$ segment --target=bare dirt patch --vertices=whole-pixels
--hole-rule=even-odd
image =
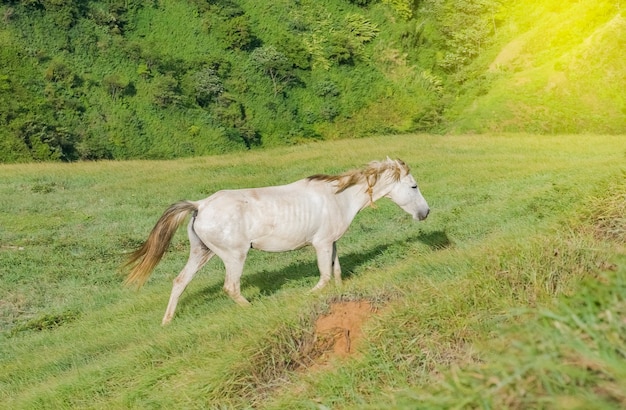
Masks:
[[[359,343],[363,336],[362,327],[366,320],[375,313],[370,302],[366,301],[343,301],[334,303],[330,307],[330,312],[318,318],[315,324],[315,336],[318,346],[324,353],[318,360],[325,361],[333,356],[343,357],[354,354]]]
[[[268,335],[244,367],[241,375],[242,385],[246,385],[255,394],[261,392],[265,397],[282,385],[287,371],[294,371],[299,373],[314,372],[328,369],[332,364],[332,359],[354,357],[358,352],[357,348],[362,341],[364,336],[362,328],[366,321],[376,313],[378,304],[367,300],[334,300],[323,306],[319,305],[315,306],[311,316],[303,321],[301,326],[288,326]]]

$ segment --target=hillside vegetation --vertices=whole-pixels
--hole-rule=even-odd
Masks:
[[[626,247],[626,156],[623,135],[550,136],[489,134],[468,136],[403,135],[332,141],[173,161],[113,161],[0,165],[0,355],[0,407],[9,409],[156,408],[361,409],[366,408],[623,409],[626,405]],[[277,254],[251,251],[243,274],[242,293],[253,303],[247,308],[238,307],[221,291],[225,268],[214,257],[183,293],[174,321],[166,328],[160,325],[173,280],[187,258],[188,247],[183,228],[146,286],[139,291],[123,288],[119,268],[127,254],[141,244],[167,205],[182,198],[199,199],[221,189],[286,183],[317,173],[337,173],[360,166],[385,154],[406,160],[432,210],[428,220],[418,223],[387,199],[361,212],[337,246],[345,278],[342,289],[329,285],[322,293],[309,294],[319,277],[312,249]],[[368,303],[374,310],[362,326],[360,340],[349,357],[333,357],[314,332],[314,323],[338,301]]]
[[[313,140],[425,131],[436,133],[522,131],[546,133],[594,133],[617,134],[626,132],[626,104],[623,91],[626,87],[626,25],[621,3],[607,0],[562,1],[448,0],[313,0],[263,2],[242,0],[119,0],[95,1],[42,0],[6,0],[0,6],[0,162],[95,159],[168,158],[215,154],[258,147],[297,144]]]

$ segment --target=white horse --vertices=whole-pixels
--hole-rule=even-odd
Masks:
[[[175,232],[188,214],[193,213],[187,228],[191,248],[189,258],[184,268],[174,280],[171,295],[162,323],[167,324],[172,320],[179,297],[197,272],[214,254],[223,260],[226,271],[224,289],[233,300],[242,306],[250,303],[240,294],[240,281],[247,253],[251,248],[274,252],[294,250],[310,244],[316,249],[320,280],[312,290],[319,290],[329,282],[332,272],[337,284],[341,284],[341,272],[335,244],[343,235],[358,212],[383,197],[389,198],[417,220],[423,220],[429,215],[429,208],[406,164],[402,160],[372,161],[366,168],[337,175],[314,175],[287,185],[245,189],[220,191],[201,201],[180,201],[170,206],[161,217],[142,246],[130,255],[127,266],[133,266],[126,280],[127,284],[143,285],[164,254]]]

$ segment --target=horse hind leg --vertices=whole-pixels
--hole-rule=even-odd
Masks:
[[[183,269],[173,281],[173,286],[168,305],[164,316],[162,320],[162,325],[168,324],[172,319],[180,296],[198,271],[203,267],[214,254],[214,253],[202,243],[193,230],[193,219],[188,226],[189,239],[191,247],[189,259]]]

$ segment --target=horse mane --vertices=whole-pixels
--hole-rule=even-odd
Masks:
[[[388,175],[393,181],[397,181],[404,175],[408,174],[410,170],[407,164],[400,159],[394,160],[388,158],[383,161],[372,161],[367,166],[362,169],[348,171],[338,175],[316,174],[308,177],[308,181],[319,181],[336,183],[336,193],[340,193],[349,188],[362,182],[366,182],[370,188],[376,184],[381,175],[388,173]]]

